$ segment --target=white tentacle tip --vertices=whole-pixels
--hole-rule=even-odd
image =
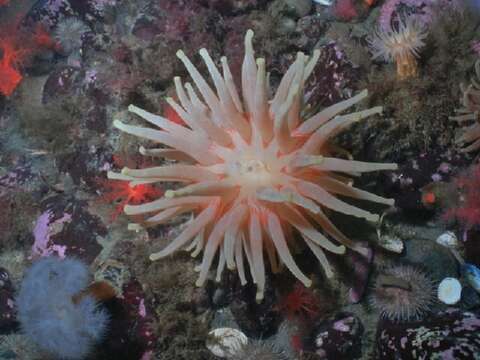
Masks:
[[[152,261],[156,261],[162,258],[163,257],[165,256],[160,253],[162,252],[156,252],[158,253],[154,253],[149,256],[149,259]]]
[[[182,59],[186,58],[186,56],[184,52],[183,53],[183,49],[182,51],[181,49],[177,51],[176,54],[177,57],[182,60]]]
[[[117,128],[118,129],[123,130],[125,126],[125,124],[119,120],[117,119],[116,118],[113,122],[113,126]]]
[[[175,196],[175,191],[173,190],[166,190],[164,194],[165,198],[174,198]]]
[[[144,229],[140,224],[134,223],[129,223],[127,227],[127,228],[129,231],[133,231],[138,232]]]

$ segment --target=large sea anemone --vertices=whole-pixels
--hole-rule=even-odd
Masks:
[[[364,254],[367,250],[343,235],[327,217],[324,210],[328,209],[375,222],[379,216],[339,200],[338,195],[390,205],[393,201],[353,187],[350,176],[365,172],[397,169],[396,164],[368,163],[332,157],[329,140],[352,124],[370,115],[381,113],[381,106],[348,114],[338,115],[367,96],[367,91],[326,108],[317,114],[306,119],[302,118],[304,85],[319,57],[319,50],[309,58],[301,52],[283,77],[273,98],[269,99],[269,87],[264,58],[255,59],[252,43],[253,31],[248,30],[245,40],[245,54],[242,69],[242,99],[237,91],[226,57],[221,58],[222,75],[205,48],[199,52],[207,67],[216,88],[215,92],[181,50],[176,53],[187,69],[197,89],[188,83],[183,84],[179,77],[174,78],[179,103],[170,98],[166,100],[182,118],[186,127],[131,105],[128,109],[161,130],[132,126],[117,120],[113,124],[122,131],[168,146],[160,149],[140,149],[141,154],[182,161],[145,169],[124,168],[120,174],[109,172],[108,177],[137,184],[174,181],[187,184],[183,188],[166,191],[163,198],[141,205],[127,205],[124,210],[127,215],[144,215],[142,224],[130,224],[131,230],[164,223],[181,213],[192,212],[196,215],[178,237],[162,250],[149,256],[152,261],[162,258],[185,246],[196,257],[203,249],[203,260],[199,269],[198,287],[204,284],[215,257],[218,252],[217,279],[225,268],[237,270],[242,284],[246,283],[244,257],[246,257],[252,278],[257,287],[257,301],[263,298],[265,279],[264,251],[274,273],[284,264],[307,288],[312,281],[303,274],[293,259],[288,244],[293,241],[292,230],[296,229],[323,266],[327,277],[333,274],[324,251],[343,255],[346,246]],[[317,229],[322,228],[325,235]]]

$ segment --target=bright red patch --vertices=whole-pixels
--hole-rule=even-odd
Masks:
[[[171,106],[167,105],[164,110],[164,117],[177,124],[181,125],[185,125],[185,123],[181,117],[178,114]]]
[[[43,26],[38,26],[35,31],[33,35],[34,40],[37,45],[43,48],[47,48],[54,49],[58,48],[58,44],[50,35]]]
[[[6,65],[2,62],[0,62],[0,92],[6,96],[10,96],[16,88],[22,79],[22,75],[16,70],[12,66]]]
[[[278,310],[285,313],[289,319],[302,318],[315,318],[319,313],[320,309],[318,304],[319,300],[313,293],[312,291],[308,289],[300,283],[296,283],[292,291],[287,294],[280,302],[278,306]]]
[[[112,215],[112,221],[114,220],[123,212],[124,208],[127,204],[136,205],[151,201],[163,196],[164,191],[150,184],[142,184],[131,187],[129,181],[105,179],[101,179],[97,182],[101,186],[102,195],[97,199],[101,202],[109,204],[115,204],[115,210]],[[113,156],[113,164],[118,168],[126,167],[135,168],[143,168],[152,165],[143,158],[138,159],[132,158],[124,158],[115,154]]]
[[[429,192],[424,194],[423,194],[422,198],[422,202],[425,204],[431,205],[435,203],[436,199],[436,197],[434,193],[433,192]]]
[[[127,204],[136,205],[151,201],[163,195],[164,192],[151,185],[147,184],[143,184],[132,186],[127,181],[117,180],[104,180],[100,181],[104,192],[99,200],[105,203],[112,204],[116,204],[114,213],[112,215],[112,220],[114,220],[123,212],[124,208]]]
[[[0,30],[0,92],[6,96],[10,96],[21,81],[22,77],[20,70],[27,60],[31,59],[36,52],[43,48],[51,48],[55,46],[55,43],[48,34],[42,27],[37,27],[33,33],[20,30],[18,21],[11,24],[4,25]]]

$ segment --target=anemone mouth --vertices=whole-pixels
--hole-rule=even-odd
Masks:
[[[342,255],[348,247],[363,254],[365,249],[346,237],[326,216],[324,208],[376,222],[379,216],[350,204],[337,196],[393,205],[392,200],[353,187],[351,177],[364,172],[397,169],[396,164],[372,163],[336,158],[329,149],[328,141],[351,125],[365,118],[383,112],[380,106],[349,113],[344,112],[368,96],[366,89],[350,98],[330,106],[308,118],[302,118],[304,86],[321,54],[317,49],[310,57],[300,52],[283,77],[273,97],[269,100],[268,79],[264,59],[255,59],[252,41],[254,31],[248,30],[245,37],[245,53],[242,69],[241,93],[237,90],[226,58],[221,58],[221,72],[204,48],[199,51],[209,73],[214,87],[213,89],[182,51],[176,53],[185,66],[195,86],[176,77],[174,80],[178,101],[167,98],[168,103],[182,119],[186,125],[177,124],[132,105],[128,109],[156,127],[155,129],[129,125],[115,119],[114,126],[127,133],[165,145],[167,149],[140,149],[142,154],[178,161],[166,165],[142,169],[123,169],[120,174],[108,172],[109,178],[128,181],[134,185],[173,181],[181,183],[183,187],[165,192],[165,196],[149,203],[124,206],[125,214],[144,218],[137,223],[128,225],[130,229],[137,230],[166,223],[178,215],[193,212],[195,216],[186,225],[182,233],[163,249],[150,255],[151,260],[161,259],[182,248],[192,252],[194,257],[203,252],[197,285],[201,286],[206,282],[213,263],[217,261],[216,280],[220,280],[224,268],[236,269],[242,285],[247,283],[246,268],[250,269],[251,278],[257,287],[256,300],[262,300],[266,280],[265,262],[269,263],[274,274],[286,266],[307,288],[312,282],[296,264],[290,251],[294,231],[304,240],[330,278],[334,274],[324,251]]]

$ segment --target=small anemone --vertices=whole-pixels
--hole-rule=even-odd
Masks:
[[[69,54],[81,48],[83,39],[81,38],[84,34],[90,31],[90,29],[85,23],[80,20],[76,18],[68,18],[58,23],[57,27],[54,34],[55,39],[58,41],[61,48],[65,54]]]
[[[245,345],[237,352],[230,357],[229,356],[229,360],[286,360],[289,358],[283,350],[278,348],[273,342],[267,341],[256,340],[254,341],[250,341]]]
[[[408,16],[399,20],[397,28],[390,28],[386,30],[378,28],[373,35],[367,39],[371,49],[373,59],[382,58],[387,62],[395,62],[397,67],[397,75],[399,79],[404,79],[418,75],[418,66],[416,58],[419,56],[419,50],[425,45],[424,41],[427,35],[426,27],[415,16]]]
[[[400,322],[412,320],[420,320],[430,311],[432,306],[435,302],[435,287],[434,283],[423,271],[416,267],[408,265],[398,265],[383,271],[377,278],[374,285],[373,293],[370,299],[371,305],[382,314],[381,316],[390,320]]]

